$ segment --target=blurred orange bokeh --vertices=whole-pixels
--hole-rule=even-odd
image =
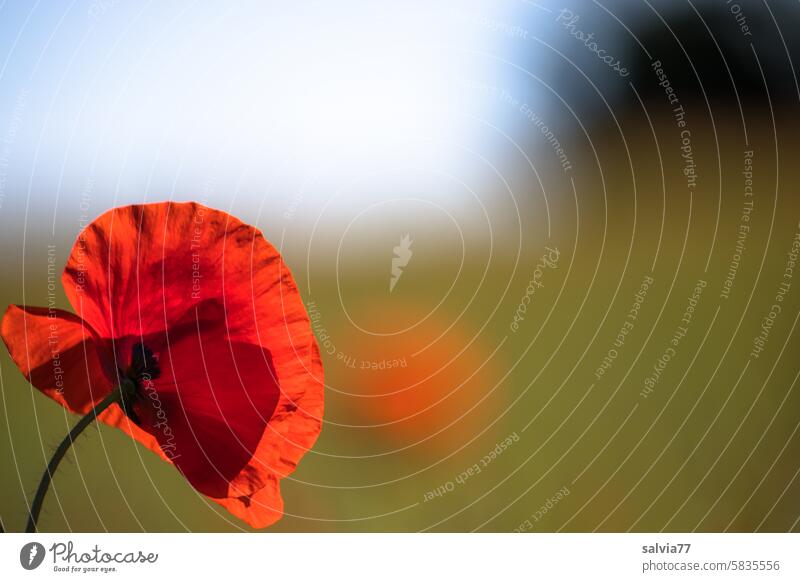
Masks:
[[[349,392],[357,396],[354,406],[361,423],[371,427],[398,447],[415,446],[415,453],[438,456],[458,449],[494,419],[498,408],[495,395],[491,394],[497,380],[495,363],[490,360],[491,353],[463,322],[452,323],[454,318],[437,313],[428,316],[410,304],[389,310],[371,307],[361,317],[362,321],[381,322],[381,328],[392,330],[391,335],[371,335],[365,332],[348,342],[349,352],[339,351],[337,363],[345,368],[342,378]]]

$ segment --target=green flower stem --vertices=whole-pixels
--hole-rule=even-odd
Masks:
[[[112,404],[121,402],[121,391],[118,386],[100,402],[75,425],[58,447],[49,462],[40,482],[32,504],[26,529],[26,533],[32,533],[36,531],[36,526],[43,502],[53,476],[59,464],[76,438],[82,433],[84,429],[92,423],[98,415]]]

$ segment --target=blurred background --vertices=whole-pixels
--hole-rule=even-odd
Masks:
[[[0,1],[0,303],[48,304],[48,248],[61,270],[80,229],[112,206],[164,200],[194,200],[225,210],[258,227],[281,251],[296,277],[324,353],[327,417],[318,443],[282,486],[287,514],[270,531],[800,531],[799,274],[795,272],[800,216],[798,141],[800,5],[789,1],[541,0],[409,3],[327,2],[147,3],[122,0],[79,0],[57,3]],[[235,531],[249,529],[195,492],[175,470],[113,428],[87,431],[57,475],[40,521],[42,531]],[[3,349],[0,355],[0,516],[7,531],[20,531],[46,459],[76,419],[30,388]],[[58,305],[70,309],[59,286]]]

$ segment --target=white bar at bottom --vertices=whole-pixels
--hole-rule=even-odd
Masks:
[[[268,581],[287,580],[492,580],[672,580],[743,581],[800,580],[800,537],[795,534],[37,534],[0,534],[0,580],[90,579],[123,580],[163,580],[197,574],[208,580],[236,577]],[[38,542],[45,551],[42,559],[40,549],[31,550],[30,542]]]

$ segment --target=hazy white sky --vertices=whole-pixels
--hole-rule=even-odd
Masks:
[[[0,135],[6,135],[6,167],[0,163],[0,216],[20,218],[20,208],[34,198],[40,203],[29,219],[55,225],[61,219],[71,225],[79,217],[82,192],[93,217],[114,204],[163,199],[199,199],[249,218],[292,216],[292,220],[314,222],[321,207],[335,208],[345,220],[371,203],[411,196],[446,204],[502,190],[495,145],[529,133],[516,112],[485,89],[501,86],[542,113],[555,102],[527,73],[537,49],[533,36],[540,26],[551,31],[554,14],[531,3],[490,1],[425,3],[353,2],[249,3],[138,2],[97,0],[61,5],[6,2],[0,10]],[[399,186],[396,176],[404,176],[417,187]]]

